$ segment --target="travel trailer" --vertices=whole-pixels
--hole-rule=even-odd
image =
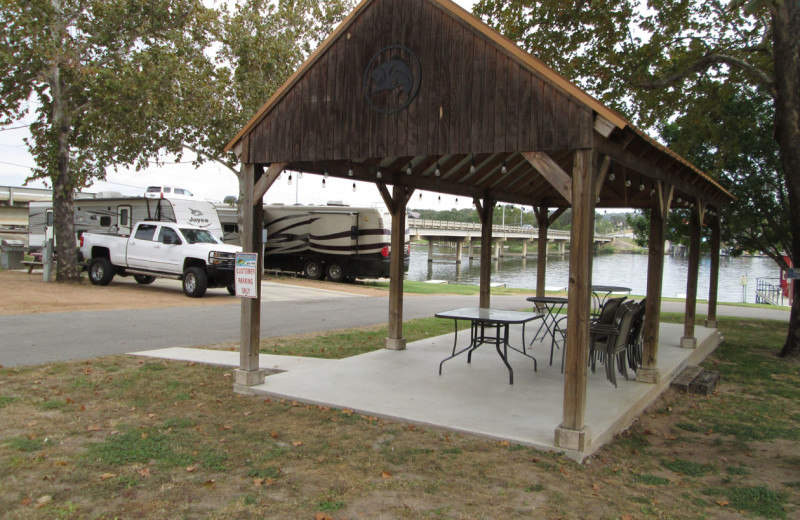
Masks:
[[[264,205],[264,226],[267,232],[264,260],[264,268],[300,273],[311,279],[321,279],[327,276],[328,280],[340,282],[355,278],[389,277],[390,231],[391,227],[387,217],[378,208],[353,207],[334,205],[324,206]],[[239,244],[237,213],[236,207],[216,205],[223,230],[223,239],[226,243]],[[410,240],[406,234],[404,253],[404,266],[407,271],[410,252]]]
[[[197,200],[150,199],[142,197],[115,197],[107,198],[76,199],[74,203],[74,217],[76,236],[76,242],[84,232],[128,236],[137,222],[144,220],[150,220],[170,222],[195,226],[209,230],[215,237],[222,238],[223,234],[215,206],[210,202]],[[46,239],[53,238],[53,215],[52,202],[31,202],[29,206],[29,247],[32,251],[41,249]]]

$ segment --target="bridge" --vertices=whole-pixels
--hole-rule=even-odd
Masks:
[[[408,226],[411,240],[424,240],[428,242],[428,260],[432,261],[434,243],[439,242],[455,243],[457,249],[455,262],[460,263],[463,252],[463,244],[468,244],[468,255],[470,259],[474,258],[474,241],[480,241],[481,235],[481,225],[477,223],[447,221],[424,219],[408,218]],[[539,239],[538,229],[533,227],[493,225],[492,238],[494,249],[493,258],[497,259],[505,255],[503,246],[506,241],[522,241],[522,257],[528,256],[527,247],[529,243]],[[547,241],[556,243],[558,248],[558,254],[564,255],[566,243],[570,241],[570,231],[549,229],[547,235]],[[596,245],[600,243],[613,243],[615,238],[610,235],[595,235],[594,239]]]

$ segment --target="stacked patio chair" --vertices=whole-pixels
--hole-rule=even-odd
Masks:
[[[618,369],[628,380],[627,363],[628,342],[634,320],[639,313],[639,305],[631,301],[620,305],[610,325],[597,323],[590,328],[590,363],[593,373],[598,360],[604,364],[607,378],[617,387],[616,374]]]
[[[619,308],[626,299],[626,297],[610,298],[602,308],[598,316],[591,318],[591,325],[593,329],[597,325],[612,325]],[[561,369],[563,374],[565,351],[565,342],[567,326],[567,315],[558,319],[554,325],[551,345],[550,364],[552,367],[554,349],[559,347],[562,351],[562,365]]]
[[[639,311],[633,322],[627,345],[628,349],[627,355],[628,361],[628,365],[633,371],[637,371],[642,366],[643,336],[643,327],[644,323],[646,299],[643,299],[638,302]]]

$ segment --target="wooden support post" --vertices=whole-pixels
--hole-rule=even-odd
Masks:
[[[433,255],[434,257],[434,241],[432,236],[431,235],[428,239],[428,254],[427,261],[431,264],[434,260]]]
[[[456,264],[460,264],[462,260],[463,250],[463,240],[459,239],[457,243],[456,244]]]
[[[477,199],[474,200],[482,225],[481,232],[480,266],[479,299],[479,307],[486,308],[490,306],[491,257],[492,233],[492,221],[493,213],[496,202],[487,198],[482,203]]]
[[[663,275],[666,224],[673,191],[671,187],[667,188],[663,183],[658,182],[658,201],[651,210],[649,232],[649,248],[645,314],[643,329],[643,354],[642,365],[637,372],[636,381],[650,383],[657,383],[660,379],[660,374],[657,364],[659,341],[660,315]]]
[[[695,329],[698,275],[699,270],[700,248],[702,229],[702,222],[704,217],[705,205],[703,202],[699,201],[691,211],[690,226],[689,263],[688,267],[685,311],[684,322],[684,334],[681,340],[681,347],[686,348],[695,348],[697,344],[695,336]]]
[[[705,326],[709,328],[718,328],[717,315],[718,284],[719,276],[721,231],[719,217],[715,214],[710,220],[711,233],[710,252],[711,257],[710,268],[710,276],[707,319],[705,321]]]
[[[591,294],[591,262],[595,199],[595,176],[592,150],[577,150],[574,155],[572,182],[571,188],[572,200],[571,254],[568,293],[569,316],[565,346],[563,417],[561,425],[555,430],[555,446],[584,452],[590,443],[590,433],[585,421]]]
[[[406,346],[406,340],[402,337],[403,313],[403,286],[404,276],[403,265],[405,245],[406,210],[408,201],[414,190],[402,185],[394,184],[392,196],[388,197],[388,192],[385,188],[380,190],[384,197],[387,207],[391,209],[392,217],[390,270],[389,320],[388,329],[388,336],[385,341],[385,348],[393,350],[403,350]]]
[[[545,292],[547,256],[547,236],[549,224],[548,213],[548,208],[543,206],[541,207],[535,207],[534,210],[538,225],[537,252],[537,274],[536,297],[545,297]]]
[[[265,372],[259,368],[261,288],[262,271],[259,267],[256,274],[256,298],[241,298],[240,334],[240,366],[234,372],[234,392],[247,393],[249,387],[264,383]],[[242,186],[240,209],[242,216],[240,235],[243,252],[258,252],[258,265],[262,266],[263,254],[262,234],[263,226],[263,207],[260,200],[254,200],[254,186],[263,174],[263,168],[252,164],[242,164],[240,182]]]

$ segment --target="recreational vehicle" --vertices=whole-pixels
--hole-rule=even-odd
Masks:
[[[264,227],[267,232],[264,259],[264,268],[301,273],[309,279],[321,279],[327,276],[328,280],[340,282],[355,278],[389,277],[390,229],[389,217],[376,208],[336,206],[264,205]],[[237,213],[236,207],[217,205],[225,243],[239,244]],[[410,252],[409,238],[406,234],[404,252],[404,267],[407,271]]]
[[[220,239],[223,235],[215,207],[211,202],[195,200],[150,199],[142,197],[115,197],[110,198],[76,199],[74,203],[74,218],[76,237],[76,242],[84,232],[128,236],[137,222],[144,220],[162,221],[199,227],[206,229]],[[29,249],[34,250],[42,249],[45,239],[54,238],[52,201],[45,202],[31,202],[29,206]]]

